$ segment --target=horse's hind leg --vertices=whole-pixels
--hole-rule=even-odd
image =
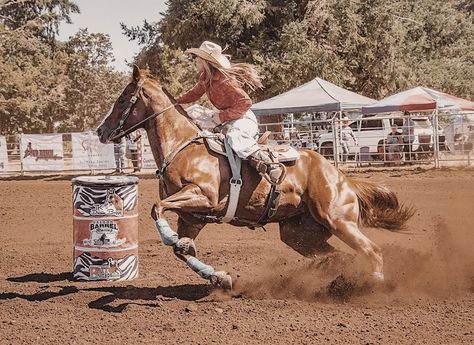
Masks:
[[[349,187],[346,181],[342,180],[333,188],[328,187],[324,192],[328,198],[331,197],[329,202],[323,203],[316,198],[311,197],[312,203],[310,210],[316,218],[325,222],[332,233],[357,252],[363,255],[370,261],[374,279],[378,281],[383,281],[384,277],[383,272],[383,260],[380,247],[365,236],[358,227],[359,205],[356,193]],[[322,195],[321,191],[319,191],[318,195]]]
[[[333,234],[359,253],[365,256],[370,261],[372,268],[372,274],[374,279],[380,281],[384,281],[383,268],[383,262],[382,253],[380,247],[368,238],[359,230],[357,220],[347,219],[342,219],[338,219],[333,221],[334,227],[332,230]]]

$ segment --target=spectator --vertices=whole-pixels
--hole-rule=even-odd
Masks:
[[[403,152],[403,141],[402,137],[403,135],[403,131],[399,130],[397,125],[393,124],[391,127],[391,131],[388,135],[386,140],[387,148],[387,157],[388,161],[399,161],[401,158],[401,152]]]
[[[125,163],[125,150],[126,146],[125,139],[121,138],[119,143],[114,143],[114,148],[115,166],[116,164],[115,172],[116,174],[120,174],[124,173]]]
[[[403,115],[403,124],[402,128],[403,134],[403,140],[405,156],[406,159],[411,162],[414,158],[413,150],[412,149],[412,145],[415,137],[414,136],[414,122],[411,118],[409,111],[405,111]]]
[[[300,138],[298,133],[296,132],[292,132],[290,135],[290,146],[291,146],[297,149],[302,148],[303,146],[302,140]]]
[[[130,154],[130,159],[132,163],[133,167],[133,172],[139,172],[141,169],[141,153],[139,149],[141,147],[140,142],[141,144],[141,135],[139,131],[136,131],[127,136],[127,150]]]
[[[350,152],[350,147],[353,146],[358,146],[358,142],[355,136],[354,136],[352,128],[349,125],[350,121],[348,117],[344,117],[342,120],[341,136],[342,156],[342,161],[346,161]]]

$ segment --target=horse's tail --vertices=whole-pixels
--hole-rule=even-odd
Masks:
[[[359,203],[359,220],[363,225],[371,227],[378,227],[393,231],[397,231],[404,230],[407,220],[411,218],[415,211],[413,207],[403,204],[399,204],[398,200],[394,192],[393,192],[385,186],[366,181],[361,181],[349,180],[350,185],[352,186],[357,195]]]

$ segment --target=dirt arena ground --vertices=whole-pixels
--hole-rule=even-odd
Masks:
[[[72,253],[72,225],[71,184],[69,178],[50,178],[15,180],[0,180],[0,344],[214,344],[473,344],[474,337],[474,171],[412,171],[364,172],[350,175],[356,178],[369,178],[386,184],[396,191],[400,199],[414,205],[418,210],[409,223],[407,234],[364,228],[365,233],[383,247],[387,285],[376,290],[362,282],[365,263],[335,238],[329,241],[342,251],[326,257],[303,258],[279,241],[277,225],[270,225],[267,232],[223,225],[208,225],[196,240],[200,258],[217,268],[231,272],[236,280],[234,291],[230,294],[214,291],[176,258],[170,248],[162,245],[149,216],[149,209],[157,189],[157,180],[142,178],[139,185],[140,278],[132,281],[83,283],[71,281]],[[171,226],[176,225],[176,216],[167,213]]]

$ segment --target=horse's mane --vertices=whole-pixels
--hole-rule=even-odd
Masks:
[[[140,69],[140,75],[142,79],[147,80],[152,82],[158,86],[161,87],[161,83],[160,83],[155,75],[148,69]]]
[[[149,69],[142,69],[141,71],[140,69],[140,74],[144,77],[148,79],[150,79],[156,82],[158,82],[156,78],[153,74]]]
[[[174,96],[163,86],[161,84],[149,69],[141,69],[140,72],[141,77],[153,83],[158,87],[159,87],[164,94],[176,105],[176,110],[183,115],[189,120],[191,124],[198,128],[199,131],[203,130],[202,129],[199,125],[194,122],[187,112],[181,105],[176,103]]]

